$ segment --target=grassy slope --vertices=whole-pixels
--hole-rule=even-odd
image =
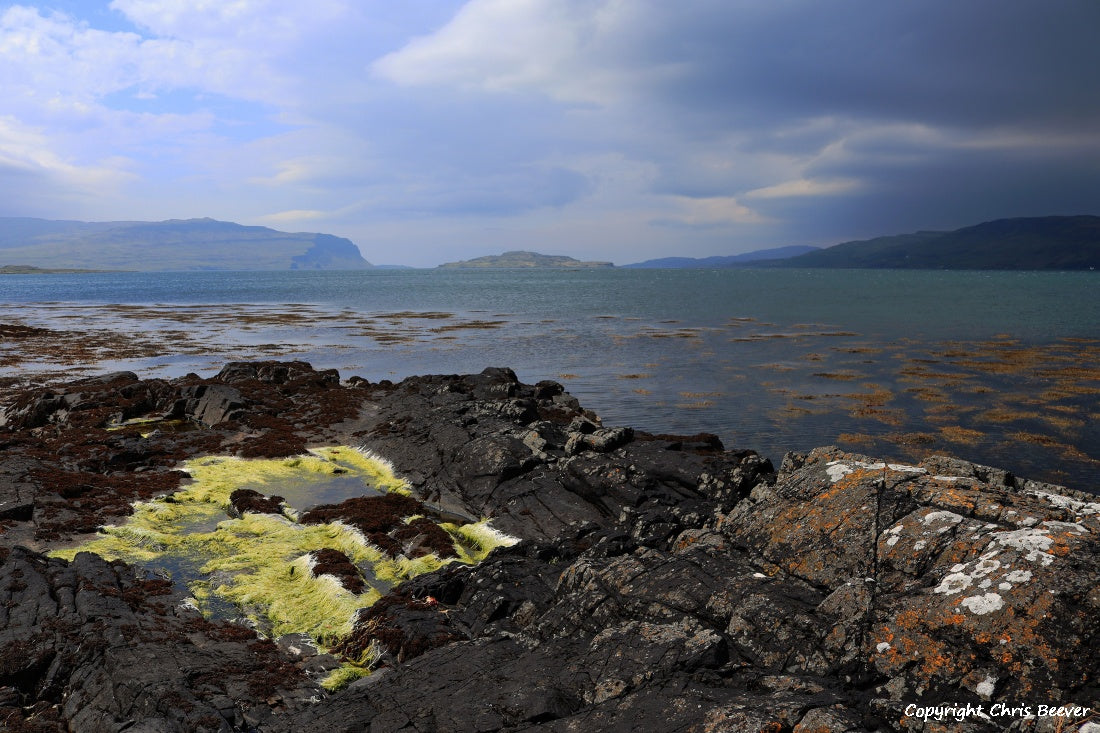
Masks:
[[[74,268],[120,270],[200,270],[211,269],[288,270],[314,247],[318,235],[310,233],[285,233],[262,227],[250,227],[210,220],[196,220],[155,222],[120,222],[96,224],[19,219],[0,220],[0,264],[35,266],[45,268]],[[353,249],[345,246],[348,256],[326,258],[320,266],[334,268],[357,268],[369,266]],[[333,241],[351,244],[346,240],[328,238]]]
[[[1085,269],[1100,267],[1100,216],[1076,216],[1003,219],[949,232],[923,232],[845,243],[780,262],[770,262],[770,266],[797,267],[947,269],[1006,269],[1010,270]]]

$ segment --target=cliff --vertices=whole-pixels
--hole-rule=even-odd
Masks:
[[[155,271],[174,270],[275,270],[298,269],[363,269],[371,266],[350,240],[325,234],[280,232],[266,227],[248,226],[208,219],[171,220],[159,222],[99,222],[53,221],[24,219],[0,219],[0,260],[8,264],[46,268]]]

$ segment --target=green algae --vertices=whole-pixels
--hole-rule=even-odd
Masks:
[[[306,633],[323,648],[330,648],[352,631],[357,612],[373,604],[393,585],[455,561],[472,564],[483,560],[494,548],[517,541],[491,527],[488,520],[468,524],[440,523],[454,540],[457,558],[390,556],[371,543],[359,530],[339,521],[307,525],[299,524],[296,510],[284,504],[283,514],[235,514],[229,496],[242,485],[280,495],[286,486],[305,487],[338,476],[350,487],[358,483],[357,495],[410,491],[388,463],[369,452],[344,446],[313,449],[309,454],[285,459],[247,459],[212,456],[190,460],[182,467],[193,479],[187,486],[169,497],[135,503],[133,515],[122,525],[102,527],[99,539],[52,554],[70,560],[85,551],[167,572],[177,584],[187,587],[195,606],[207,616],[241,615],[260,633],[274,637],[290,633]],[[312,552],[328,548],[341,551],[363,572],[367,587],[360,593],[349,591],[332,575],[314,576]],[[332,690],[368,673],[375,655],[368,651],[361,659],[351,660],[322,683]]]
[[[346,664],[334,670],[321,681],[321,686],[330,692],[334,692],[357,680],[369,675],[369,661],[361,664]],[[374,655],[371,659],[375,659],[378,653],[377,649],[372,648]]]

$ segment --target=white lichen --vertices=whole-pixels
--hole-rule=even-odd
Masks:
[[[1100,503],[1080,501],[1069,497],[1037,490],[1028,490],[1023,493],[1042,499],[1054,507],[1068,510],[1080,517],[1100,514]]]
[[[952,595],[960,592],[972,586],[973,580],[969,574],[959,572],[955,572],[944,577],[940,584],[932,591],[935,593]]]
[[[988,699],[994,694],[996,682],[999,681],[997,677],[990,675],[976,686],[975,691],[978,695]]]
[[[883,533],[886,537],[886,542],[887,546],[893,547],[899,542],[901,533],[905,530],[904,525],[898,524],[887,530]]]
[[[1033,562],[1039,562],[1045,566],[1053,563],[1054,557],[1048,552],[1053,544],[1053,538],[1043,529],[1029,528],[995,533],[993,540],[1004,547],[1012,548],[1023,554],[1026,560]]]
[[[854,471],[851,467],[839,461],[832,461],[827,464],[826,472],[831,482],[835,483]]]
[[[999,594],[993,593],[987,593],[983,595],[967,597],[961,601],[960,605],[966,608],[976,615],[984,615],[1001,609],[1004,605],[1003,599]]]
[[[826,472],[833,484],[859,468],[875,471],[889,470],[899,472],[923,474],[927,473],[927,469],[903,464],[889,464],[881,462],[871,463],[855,460],[847,462],[839,460],[826,462]]]
[[[951,524],[957,524],[963,521],[965,517],[950,511],[943,510],[939,511],[932,511],[925,515],[920,519],[921,523],[927,526],[936,523],[941,523],[945,522]]]
[[[1089,534],[1089,530],[1082,524],[1074,522],[1066,522],[1050,520],[1041,523],[1050,531],[1073,532],[1073,534],[1081,536]]]
[[[1001,567],[1001,563],[997,560],[991,558],[989,559],[982,559],[977,562],[974,569],[971,574],[975,577],[983,577],[992,573],[999,569]]]

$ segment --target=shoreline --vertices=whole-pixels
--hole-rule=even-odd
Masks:
[[[788,454],[778,468],[751,451],[726,449],[714,435],[662,435],[605,425],[557,382],[521,383],[509,368],[374,383],[296,362],[237,362],[210,378],[146,379],[122,372],[26,392],[5,413],[0,470],[0,582],[11,602],[0,610],[5,671],[0,698],[0,721],[23,722],[25,712],[95,731],[115,724],[116,699],[138,689],[131,718],[169,730],[208,730],[247,725],[266,731],[364,729],[394,716],[445,716],[463,730],[492,712],[501,731],[578,722],[601,729],[623,720],[670,720],[681,726],[783,725],[919,731],[930,710],[949,702],[1013,710],[1040,703],[1080,709],[1070,717],[1081,724],[1098,707],[1084,647],[1100,630],[1100,505],[1090,496],[941,455],[911,465],[827,448]],[[11,546],[21,524],[49,544],[129,514],[132,502],[193,486],[178,470],[182,460],[205,454],[298,461],[308,447],[362,445],[381,458],[417,501],[452,516],[491,517],[494,530],[520,539],[473,566],[449,564],[384,591],[348,634],[319,646],[298,633],[268,639],[237,623],[205,619],[156,573],[78,553],[71,563]],[[378,654],[372,675],[327,693],[320,680],[370,648]],[[290,553],[281,562],[323,578],[367,577],[334,556],[323,566]],[[253,484],[238,515],[260,519],[277,506],[278,484]],[[407,522],[392,520],[373,543],[383,548]],[[69,660],[47,679],[43,659]],[[395,559],[421,543],[392,545]],[[180,678],[176,659],[193,671]]]
[[[978,341],[881,340],[819,324],[773,324],[739,316],[718,329],[601,315],[580,323],[531,321],[527,316],[500,312],[416,311],[356,311],[305,304],[163,305],[41,304],[30,319],[23,310],[0,311],[0,322],[48,330],[22,337],[0,335],[0,385],[9,390],[126,369],[156,379],[215,373],[224,362],[241,359],[297,359],[378,381],[440,371],[476,371],[487,363],[511,363],[526,380],[560,380],[610,420],[654,431],[713,431],[727,443],[750,446],[778,461],[784,451],[833,442],[848,450],[918,461],[935,453],[949,453],[1057,483],[1084,487],[1100,472],[1100,436],[1090,426],[1100,422],[1100,339],[1065,338],[1039,343],[1004,337]]]

